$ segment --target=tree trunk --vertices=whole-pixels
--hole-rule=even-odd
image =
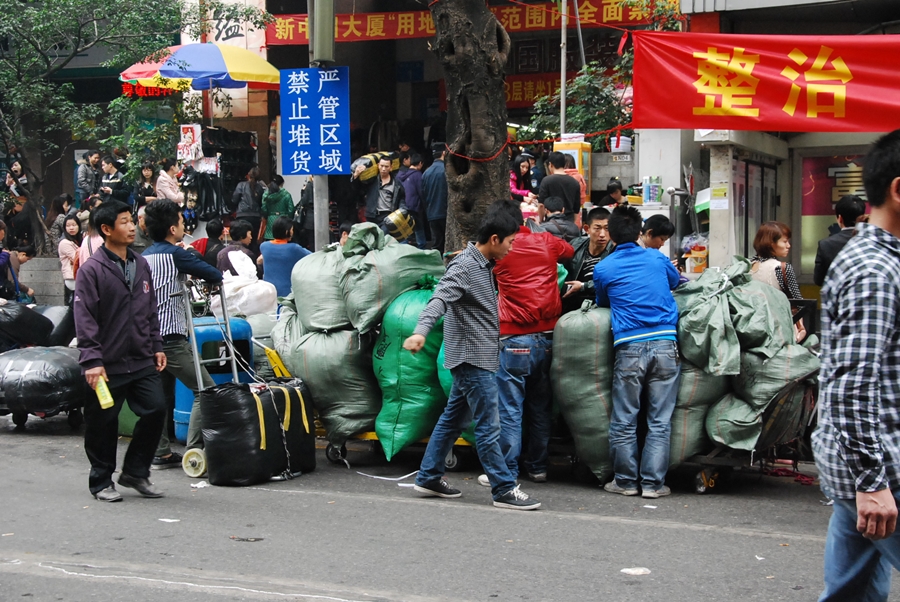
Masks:
[[[445,247],[447,251],[463,249],[468,241],[475,238],[479,225],[488,205],[497,200],[510,198],[508,163],[504,148],[507,137],[504,70],[511,44],[506,32],[482,0],[441,0],[431,7],[436,33],[433,50],[443,65],[448,102],[447,141],[450,150],[445,163],[449,194]]]

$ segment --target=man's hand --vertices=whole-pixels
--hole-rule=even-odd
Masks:
[[[424,346],[426,339],[423,335],[414,334],[406,339],[402,347],[414,354],[420,351]]]
[[[890,489],[886,488],[876,492],[857,492],[856,497],[857,515],[858,513],[857,529],[865,538],[875,541],[889,537],[895,530],[898,514],[896,502]]]
[[[95,390],[101,377],[105,381],[109,381],[104,367],[100,366],[98,367],[92,368],[85,371],[85,377],[90,387]]]
[[[562,296],[565,298],[569,297],[583,290],[584,286],[583,282],[577,281],[566,281],[567,289],[566,293]]]
[[[159,372],[163,371],[166,367],[167,363],[167,359],[165,353],[161,352],[157,352],[155,355],[155,362],[157,371]]]

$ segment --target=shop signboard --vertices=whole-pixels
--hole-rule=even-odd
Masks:
[[[349,67],[332,67],[281,70],[280,87],[281,109],[281,144],[283,175],[327,175],[350,174],[350,160]]]
[[[802,159],[801,244],[801,269],[803,274],[813,274],[818,241],[827,237],[836,231],[837,225],[834,209],[835,204],[845,195],[855,195],[865,199],[862,172],[863,155],[806,156]]]
[[[792,36],[649,32],[641,31],[635,33],[633,126],[639,128],[706,129],[818,132],[882,132],[900,127],[900,96],[889,91],[889,84],[900,70],[900,36]]]
[[[434,22],[429,10],[415,11],[383,12],[342,14],[335,15],[335,42],[347,42],[427,38],[435,36]],[[488,7],[509,34],[559,30],[561,15],[557,4],[553,2],[534,4],[519,4]],[[582,29],[588,29],[615,26],[647,24],[649,17],[649,9],[627,6],[625,0],[580,0],[578,6]],[[306,14],[277,14],[273,23],[269,24],[266,31],[266,45],[308,45],[308,22]],[[574,28],[576,24],[575,14],[569,14],[569,27]]]

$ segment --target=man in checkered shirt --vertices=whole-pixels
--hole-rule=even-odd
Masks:
[[[822,358],[819,424],[813,436],[813,446],[823,491],[835,501],[828,531],[824,565],[825,589],[819,601],[886,601],[890,592],[891,566],[900,570],[900,533],[895,532],[900,484],[900,129],[879,139],[865,159],[863,177],[871,212],[869,223],[858,224],[856,235],[846,244],[830,267],[822,293]]]

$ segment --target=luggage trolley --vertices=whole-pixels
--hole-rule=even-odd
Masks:
[[[201,359],[200,350],[194,325],[194,310],[193,305],[198,301],[195,297],[196,285],[189,281],[184,284],[184,291],[175,295],[183,295],[185,299],[185,308],[187,324],[190,331],[189,336],[194,362],[196,377],[199,386],[202,382],[202,375],[201,366],[205,364],[219,364],[225,361],[230,362],[232,381],[235,385],[240,383],[237,352],[233,341],[231,323],[226,311],[226,297],[223,285],[210,285],[210,295],[218,293],[222,308],[227,351],[225,356],[220,356],[210,359]],[[193,448],[185,452],[182,462],[182,468],[189,477],[198,478],[206,474],[207,470],[207,462],[205,453],[202,448]],[[202,394],[203,388],[197,393]]]

